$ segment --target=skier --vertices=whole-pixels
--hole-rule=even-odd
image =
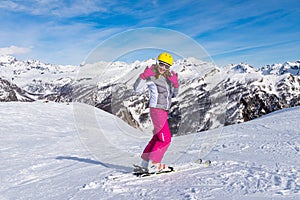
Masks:
[[[168,123],[168,111],[171,105],[171,98],[176,96],[178,93],[179,84],[178,83],[178,75],[173,71],[169,72],[170,68],[173,64],[173,59],[171,55],[167,52],[163,52],[158,56],[156,64],[146,68],[143,73],[139,76],[134,85],[135,92],[141,92],[142,86],[145,82],[150,95],[150,100],[149,104],[150,110],[150,115],[153,125],[154,125],[153,136],[144,150],[141,156],[142,160],[141,167],[147,172],[151,173],[155,173],[169,170],[167,165],[161,163],[162,159],[170,144],[171,140],[171,134]]]

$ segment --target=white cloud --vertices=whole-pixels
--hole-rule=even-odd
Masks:
[[[106,2],[100,1],[102,2],[97,2],[89,0],[75,0],[71,1],[51,0],[32,0],[22,1],[4,0],[0,5],[0,9],[4,9],[16,12],[21,12],[28,13],[32,15],[43,16],[49,16],[54,15],[52,16],[67,17],[72,17],[76,16],[87,15],[96,12],[106,12]]]
[[[86,59],[87,63],[95,63],[101,61],[107,61],[109,62],[118,59],[123,56],[132,53],[130,52],[135,52],[135,56],[138,51],[151,50],[167,51],[181,58],[188,57],[193,57],[197,58],[201,60],[211,61],[206,51],[196,41],[189,37],[179,32],[169,29],[150,27],[146,28],[132,29],[115,35],[109,38],[95,48],[89,55]],[[134,58],[139,60],[141,58]]]
[[[17,8],[15,7],[19,6],[15,3],[11,1],[3,1],[2,3],[1,1],[0,8],[8,9],[9,10],[13,10]]]
[[[12,46],[8,47],[0,48],[0,55],[10,55],[25,54],[31,51],[31,49],[29,48],[19,47],[15,46]]]

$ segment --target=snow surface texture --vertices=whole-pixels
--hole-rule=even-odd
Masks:
[[[0,103],[0,150],[1,156],[0,175],[1,179],[0,188],[0,199],[98,199],[190,199],[247,199],[300,199],[300,126],[299,121],[300,107],[284,109],[249,122],[223,127],[217,141],[207,158],[213,161],[211,167],[160,175],[144,178],[133,177],[129,173],[131,163],[117,165],[104,162],[88,152],[77,132],[77,125],[74,120],[73,105],[37,102],[29,103],[12,102]],[[171,164],[178,168],[192,165],[192,161],[197,158],[203,147],[203,138],[210,134],[210,131],[172,138],[175,144],[179,141],[185,141],[187,137],[193,137],[193,143]],[[120,152],[125,151],[138,160],[139,155],[149,138],[136,131],[137,138],[130,137],[118,138],[113,139],[119,146]],[[114,132],[121,134],[120,129],[129,130],[128,124],[118,122],[118,127],[110,126],[106,123],[115,123],[115,117],[95,108],[95,116],[105,121],[98,121],[102,131],[110,132],[113,138]],[[122,164],[126,162],[121,153],[118,158]],[[84,111],[89,106],[82,104],[78,104]],[[113,178],[119,176],[123,177],[120,179]],[[128,138],[126,142],[124,138]]]

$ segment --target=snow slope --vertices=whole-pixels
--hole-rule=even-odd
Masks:
[[[106,140],[97,138],[83,138],[80,132],[79,122],[74,119],[73,106],[67,104],[45,103],[37,101],[32,103],[22,103],[18,102],[0,103],[0,152],[1,156],[0,175],[1,179],[0,188],[0,199],[123,199],[252,199],[300,199],[300,126],[299,121],[300,107],[285,109],[246,123],[225,127],[219,131],[217,143],[212,143],[213,147],[206,157],[214,161],[211,167],[145,178],[134,178],[129,174],[124,174],[124,179],[118,180],[112,178],[118,175],[130,171],[131,162],[138,160],[139,155],[148,139],[149,135],[136,131],[136,135],[126,134],[126,131],[131,130],[123,121],[117,121],[118,126],[115,126],[117,118],[98,109],[94,110],[96,118],[101,120],[98,127],[93,124],[87,124],[86,130],[97,129],[107,137],[109,132],[114,137],[112,145],[117,145],[120,152],[126,151],[132,158],[119,156],[112,154],[116,163],[118,159],[121,164],[111,163],[100,159],[85,140],[94,141],[94,145],[99,144],[99,150]],[[200,156],[207,140],[213,132],[209,131],[190,135],[175,137],[166,160],[176,167],[180,167],[184,164]],[[189,147],[182,151],[180,156],[169,158],[176,146],[187,141],[191,142]],[[83,111],[88,111],[93,107],[83,104],[77,104],[76,108],[81,107]],[[111,155],[105,151],[106,157]],[[127,165],[122,163],[128,161]]]

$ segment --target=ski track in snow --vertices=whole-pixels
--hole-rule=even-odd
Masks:
[[[64,104],[34,102],[36,103],[0,103],[1,126],[0,131],[0,150],[2,162],[0,168],[1,175],[0,194],[0,200],[13,199],[133,199],[235,199],[300,199],[300,161],[299,156],[300,142],[299,123],[300,107],[280,111],[253,121],[223,128],[222,132],[209,155],[205,158],[213,161],[211,167],[201,168],[195,168],[190,170],[141,178],[135,177],[128,172],[124,173],[119,169],[97,160],[84,148],[78,135],[72,114],[72,107]],[[184,169],[188,166],[195,166],[187,163],[197,158],[201,151],[201,143],[209,132],[197,133],[189,149],[187,149],[183,156],[173,162],[175,169]],[[132,144],[132,149],[142,151],[140,144]],[[102,111],[97,111],[97,115],[101,115]]]
[[[165,194],[164,198],[168,198],[168,194],[172,194],[172,196],[179,196],[183,199],[215,199],[215,192],[219,195],[226,196],[229,198],[233,195],[237,195],[242,196],[246,195],[261,194],[267,193],[276,197],[292,195],[300,193],[300,184],[299,179],[300,171],[295,169],[294,167],[282,167],[279,169],[274,168],[272,169],[266,166],[257,165],[254,163],[243,163],[229,161],[221,163],[215,163],[208,168],[196,169],[189,171],[158,175],[144,178],[134,177],[132,175],[124,176],[120,179],[115,180],[113,175],[107,177],[101,182],[98,183],[97,187],[101,187],[109,193],[116,194],[115,198],[120,197],[126,197],[130,198],[133,193],[135,198],[143,197],[145,198],[149,197],[153,194]]]

